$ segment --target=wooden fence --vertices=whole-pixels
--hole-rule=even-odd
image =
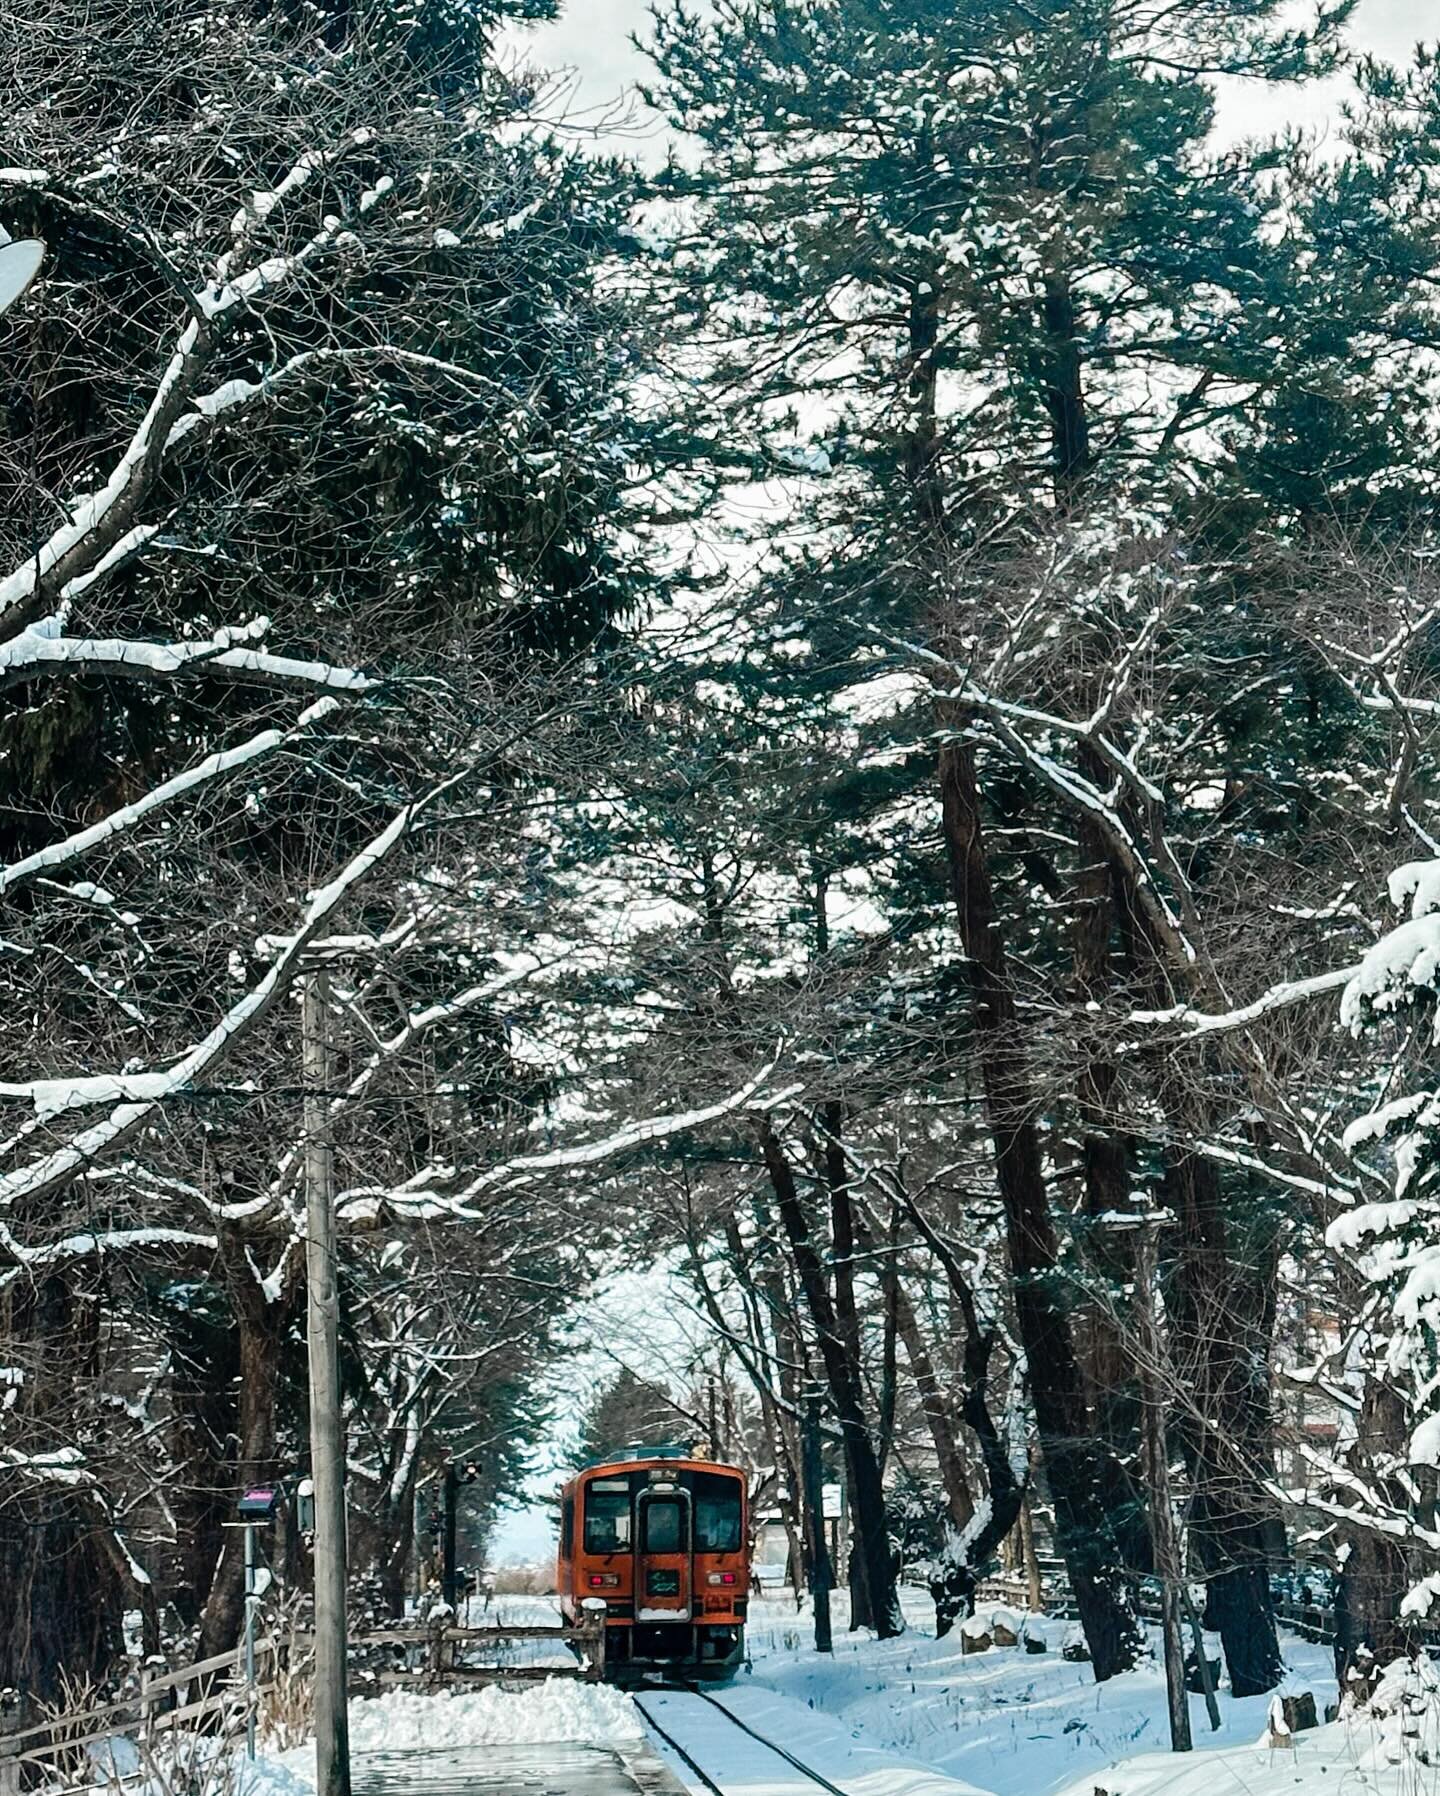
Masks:
[[[0,1692],[0,1796],[11,1796],[76,1783],[116,1785],[151,1775],[166,1738],[178,1732],[235,1741],[243,1737],[250,1714],[275,1687],[282,1674],[303,1673],[314,1636],[299,1630],[256,1640],[254,1686],[246,1680],[244,1646],[174,1670],[142,1672],[136,1693],[116,1700],[31,1721],[15,1692]],[[404,1626],[367,1630],[351,1636],[350,1688],[353,1695],[399,1686],[423,1690],[573,1675],[595,1682],[604,1677],[604,1616],[599,1612],[578,1625]],[[579,1652],[575,1666],[467,1664],[463,1652],[478,1645],[548,1639]],[[129,1773],[94,1750],[125,1740],[134,1747],[140,1769]],[[88,1776],[87,1767],[94,1757],[101,1761]]]
[[[27,1722],[24,1701],[9,1691],[0,1701],[0,1760],[0,1796],[19,1796],[22,1789],[45,1785],[59,1775],[70,1781],[84,1768],[92,1749],[116,1741],[131,1741],[142,1761],[151,1760],[165,1735],[187,1725],[194,1730],[227,1735],[242,1729],[253,1695],[256,1699],[270,1687],[282,1648],[273,1636],[256,1642],[256,1684],[253,1692],[244,1680],[244,1647],[170,1671],[143,1670],[135,1695]],[[102,1770],[95,1781],[109,1781]]]
[[[1310,1643],[1333,1645],[1336,1638],[1336,1614],[1333,1604],[1311,1593],[1298,1592],[1282,1583],[1271,1591],[1275,1620]],[[1042,1581],[1046,1614],[1074,1620],[1078,1614],[1067,1578],[1059,1561],[1042,1563]],[[984,1601],[999,1602],[1023,1611],[1028,1607],[1028,1586],[1022,1577],[998,1575],[982,1580],[978,1592]],[[1161,1614],[1158,1588],[1148,1579],[1140,1585],[1136,1595],[1136,1611],[1147,1620],[1159,1621]],[[1415,1633],[1432,1657],[1440,1657],[1440,1625],[1426,1621],[1417,1625]]]

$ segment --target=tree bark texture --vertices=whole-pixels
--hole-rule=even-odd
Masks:
[[[278,1456],[278,1409],[285,1339],[293,1314],[284,1296],[272,1301],[260,1284],[244,1232],[233,1225],[221,1225],[220,1250],[238,1335],[238,1433],[232,1491],[276,1476],[281,1469]],[[228,1650],[238,1642],[243,1627],[244,1593],[243,1531],[227,1527],[222,1532],[220,1549],[201,1618],[200,1655],[207,1658]]]
[[[1174,1151],[1165,1181],[1167,1199],[1178,1220],[1178,1240],[1169,1293],[1172,1350],[1182,1387],[1194,1408],[1176,1413],[1176,1434],[1187,1455],[1192,1483],[1190,1535],[1207,1587],[1206,1624],[1220,1634],[1234,1695],[1248,1697],[1274,1688],[1283,1672],[1270,1588],[1275,1512],[1261,1482],[1268,1463],[1272,1429],[1269,1356],[1274,1327],[1276,1263],[1274,1244],[1255,1237],[1235,1251],[1216,1167],[1196,1153]]]
[[[1019,1331],[1027,1360],[1042,1457],[1055,1512],[1057,1543],[1066,1563],[1097,1681],[1134,1665],[1143,1640],[1125,1579],[1124,1556],[1112,1519],[1125,1485],[1114,1455],[1093,1430],[1067,1308],[1058,1283],[1058,1248],[1043,1170],[1034,1102],[1003,942],[995,920],[993,889],[984,838],[974,746],[961,740],[942,750],[940,770],[944,828],[953,894],[967,960],[984,1094],[1003,1209]]]
[[[819,1255],[813,1243],[792,1167],[778,1138],[766,1120],[760,1123],[760,1145],[779,1213],[814,1330],[844,1444],[855,1536],[855,1554],[866,1589],[872,1625],[882,1639],[903,1633],[880,1467],[865,1414],[860,1369],[847,1352]]]
[[[1086,1306],[1083,1322],[1083,1360],[1099,1435],[1113,1453],[1127,1487],[1126,1499],[1114,1519],[1126,1565],[1137,1574],[1151,1570],[1150,1536],[1142,1491],[1130,1471],[1140,1453],[1141,1425],[1137,1370],[1118,1316],[1133,1268],[1129,1232],[1108,1230],[1097,1220],[1132,1209],[1132,1146],[1119,1124],[1119,1070],[1111,1054],[1094,1045],[1094,1031],[1085,1029],[1086,1006],[1104,1003],[1110,991],[1112,939],[1116,913],[1114,879],[1104,831],[1090,814],[1083,813],[1075,820],[1078,852],[1071,940],[1078,1036],[1076,1095],[1079,1118],[1083,1210],[1091,1224],[1084,1236],[1087,1259],[1103,1288],[1100,1300]],[[1103,785],[1105,770],[1096,751],[1087,747],[1079,753],[1082,773]]]

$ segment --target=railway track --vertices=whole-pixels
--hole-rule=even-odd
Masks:
[[[712,1796],[806,1796],[847,1796],[851,1794],[743,1721],[707,1691],[688,1685],[660,1687],[632,1698],[650,1730],[669,1747]]]

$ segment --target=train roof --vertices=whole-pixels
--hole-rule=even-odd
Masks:
[[[591,1457],[567,1482],[573,1483],[599,1472],[628,1470],[656,1463],[672,1465],[678,1470],[698,1472],[712,1472],[735,1477],[748,1484],[747,1474],[739,1467],[700,1456],[688,1448],[677,1451],[655,1452],[648,1449],[626,1448],[610,1456]]]
[[[633,1443],[617,1449],[613,1452],[589,1456],[583,1461],[581,1470],[587,1470],[597,1466],[610,1465],[632,1460],[687,1460],[696,1458],[693,1442],[678,1443],[660,1443],[652,1445]]]

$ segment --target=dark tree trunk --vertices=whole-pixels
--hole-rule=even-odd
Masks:
[[[406,1598],[406,1573],[413,1541],[414,1494],[413,1481],[391,1519],[378,1560],[378,1579],[381,1600],[386,1616],[398,1620],[404,1619]]]
[[[290,1320],[290,1303],[285,1292],[273,1300],[263,1290],[251,1260],[248,1240],[238,1228],[221,1226],[220,1251],[237,1328],[239,1372],[238,1393],[238,1437],[232,1491],[279,1475],[277,1416],[284,1343]],[[226,1528],[201,1616],[200,1656],[209,1657],[229,1650],[239,1639],[243,1621],[244,1595],[243,1530]]]
[[[135,1604],[134,1585],[118,1549],[111,1519],[97,1493],[29,1474],[21,1467],[0,1465],[0,1685],[27,1688],[36,1696],[54,1697],[61,1668],[77,1678],[105,1675],[122,1651],[122,1615]],[[24,1384],[10,1387],[6,1437],[19,1440],[27,1453],[69,1453],[85,1440],[91,1396],[101,1381],[100,1321],[105,1283],[95,1262],[81,1261],[72,1268],[27,1274],[0,1288],[0,1349],[7,1363],[24,1369]]]
[[[941,1569],[928,1581],[928,1589],[935,1606],[936,1639],[943,1639],[952,1631],[956,1623],[973,1615],[976,1607],[977,1576],[970,1564],[947,1560]]]
[[[170,1330],[171,1364],[172,1454],[178,1477],[170,1499],[179,1549],[179,1578],[173,1601],[183,1622],[198,1623],[212,1575],[221,1553],[231,1491],[234,1440],[238,1439],[238,1349],[233,1323],[208,1322],[185,1313]]]
[[[760,1142],[772,1190],[812,1322],[843,1439],[855,1534],[855,1556],[859,1559],[873,1626],[881,1638],[896,1637],[902,1630],[881,1473],[864,1410],[860,1370],[846,1351],[820,1257],[812,1243],[791,1164],[767,1120],[760,1123]]]
[[[1240,1253],[1234,1252],[1216,1167],[1194,1153],[1172,1154],[1165,1191],[1179,1222],[1179,1244],[1171,1279],[1171,1335],[1178,1372],[1195,1405],[1193,1413],[1180,1409],[1175,1430],[1189,1462],[1193,1491],[1190,1533],[1207,1586],[1206,1623],[1221,1635],[1233,1694],[1246,1697],[1274,1689],[1283,1672],[1270,1589],[1274,1510],[1261,1482],[1270,1450],[1269,1350],[1273,1332],[1275,1261],[1273,1244],[1253,1238]]]
[[[822,1107],[821,1118],[824,1137],[819,1159],[823,1181],[829,1198],[831,1233],[831,1269],[835,1327],[857,1391],[863,1390],[863,1366],[854,1279],[855,1224],[843,1143],[843,1105],[831,1100]],[[872,1562],[870,1554],[860,1545],[857,1525],[857,1543],[850,1556],[847,1579],[851,1602],[850,1629],[877,1628],[878,1606],[871,1586]],[[846,1476],[851,1514],[858,1517],[864,1501],[856,1487],[862,1474],[855,1465],[846,1439]],[[824,953],[828,940],[824,920],[822,888],[818,944]],[[873,1448],[877,1477],[883,1485],[882,1452],[878,1444]]]
[[[1084,1317],[1084,1365],[1098,1432],[1121,1471],[1127,1494],[1113,1521],[1127,1568],[1140,1574],[1152,1569],[1145,1497],[1132,1473],[1140,1448],[1140,1411],[1136,1370],[1119,1317],[1125,1287],[1133,1272],[1130,1235],[1105,1227],[1100,1219],[1132,1209],[1132,1145],[1118,1124],[1119,1072],[1112,1055],[1094,1045],[1094,1029],[1087,1028],[1088,1006],[1104,1004],[1110,992],[1112,939],[1116,913],[1114,879],[1104,831],[1090,814],[1082,813],[1076,824],[1079,859],[1074,885],[1074,915],[1071,938],[1078,1033],[1076,1092],[1081,1134],[1080,1153],[1084,1213],[1093,1223],[1086,1236],[1086,1254],[1105,1291],[1099,1302],[1088,1304]],[[1098,755],[1087,747],[1080,751],[1081,772],[1104,785],[1105,770]]]
[[[993,894],[983,834],[973,745],[955,742],[943,750],[940,769],[944,826],[953,892],[967,959],[997,1182],[1004,1210],[1018,1326],[1028,1363],[1037,1428],[1056,1519],[1057,1543],[1065,1560],[1097,1681],[1133,1666],[1143,1639],[1125,1581],[1123,1553],[1111,1518],[1124,1493],[1124,1480],[1113,1453],[1094,1433],[1068,1315],[1058,1284],[1058,1248],[1044,1178],[1036,1115],[1003,944],[995,922]]]
[[[1043,361],[1041,376],[1045,407],[1050,420],[1057,493],[1063,500],[1069,497],[1087,472],[1089,461],[1088,425],[1083,389],[1083,368],[1073,289],[1068,277],[1059,273],[1046,276],[1043,299]]]

